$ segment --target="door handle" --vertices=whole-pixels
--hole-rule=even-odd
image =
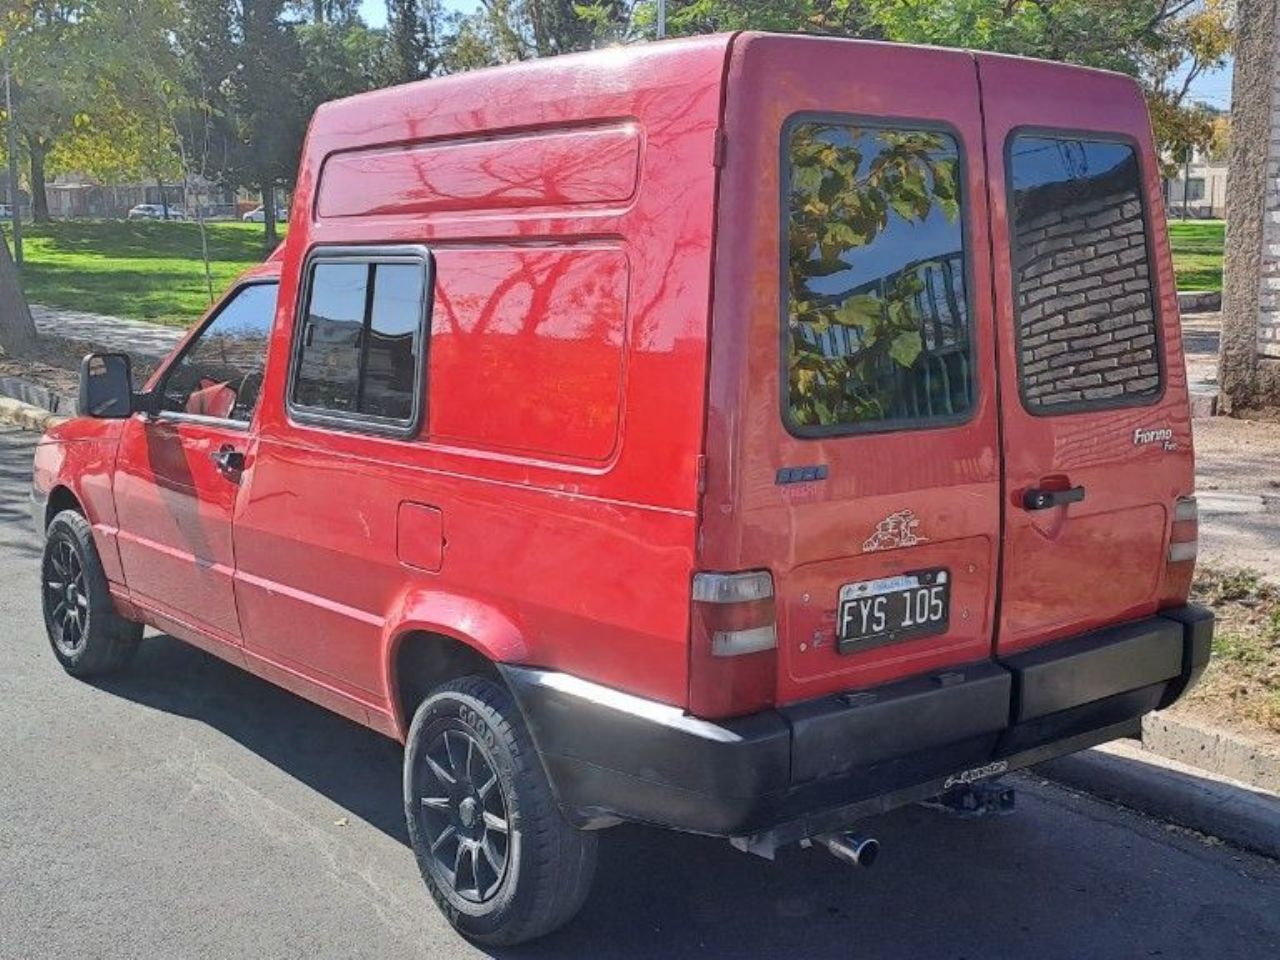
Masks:
[[[1077,486],[1066,489],[1057,490],[1032,488],[1025,491],[1022,503],[1025,510],[1043,510],[1085,500],[1085,486]]]
[[[216,451],[211,453],[210,457],[216,468],[225,475],[233,475],[241,473],[245,467],[245,454],[228,444],[222,446]]]

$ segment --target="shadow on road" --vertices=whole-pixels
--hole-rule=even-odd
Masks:
[[[1255,912],[1210,892],[1225,854],[1171,838],[1156,826],[1145,836],[1101,807],[1032,785],[1013,817],[959,822],[919,808],[908,808],[863,824],[885,847],[874,872],[848,869],[818,850],[785,849],[774,864],[736,852],[725,842],[628,825],[602,833],[600,865],[592,895],[578,920],[558,934],[524,948],[493,952],[498,958],[533,957],[805,957],[977,958],[1138,956],[1189,957],[1260,956],[1279,933]],[[402,751],[399,745],[170,637],[147,640],[128,674],[98,684],[105,692],[208,724],[398,841],[407,844],[399,798]],[[1223,929],[1234,931],[1225,945]]]

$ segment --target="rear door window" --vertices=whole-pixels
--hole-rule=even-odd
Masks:
[[[926,126],[869,124],[850,119],[797,119],[784,131],[784,420],[793,434],[811,436],[937,424],[966,418],[974,403],[973,350],[963,231],[962,158],[957,139],[948,131]]]
[[[1023,403],[1031,413],[1048,414],[1152,402],[1161,392],[1161,372],[1138,157],[1130,143],[1037,133],[1015,133],[1008,142],[1008,156],[1018,348]]]

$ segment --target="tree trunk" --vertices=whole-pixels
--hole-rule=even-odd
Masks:
[[[32,199],[32,215],[34,222],[47,223],[50,219],[45,181],[45,159],[49,147],[36,139],[28,138],[30,161],[30,184]]]
[[[29,352],[35,345],[36,333],[31,313],[21,286],[20,275],[12,259],[7,240],[0,241],[0,348],[7,356],[18,356]]]
[[[268,253],[274,249],[278,242],[278,236],[276,224],[276,211],[275,188],[273,183],[267,182],[262,189],[262,202],[264,217],[264,242]]]

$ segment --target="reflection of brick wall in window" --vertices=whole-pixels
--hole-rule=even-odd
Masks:
[[[1152,396],[1159,388],[1159,370],[1142,208],[1136,190],[1136,162],[1125,163],[1104,175],[1085,181],[1087,199],[1080,201],[1082,182],[1057,183],[1017,192],[1016,265],[1023,389],[1028,405],[1038,407],[1096,402],[1103,404]]]

